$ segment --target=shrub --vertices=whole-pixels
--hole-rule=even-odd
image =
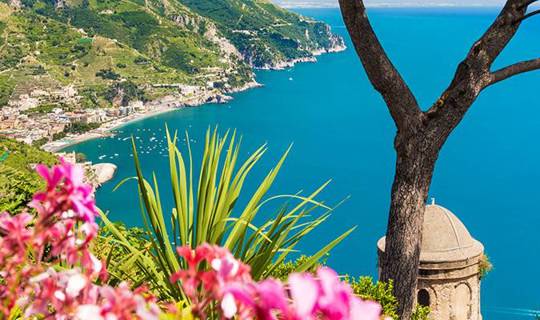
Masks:
[[[47,104],[43,104],[29,109],[22,112],[24,114],[46,114],[52,112],[52,110],[59,107],[59,105],[58,104],[48,103]]]
[[[483,254],[480,259],[479,264],[479,271],[480,277],[481,279],[485,277],[488,273],[492,271],[493,267],[493,266],[488,256],[489,255]]]
[[[46,144],[49,140],[48,138],[44,137],[42,138],[41,138],[32,142],[32,146],[34,146],[38,148]]]
[[[269,276],[281,280],[285,280],[293,273],[302,265],[309,261],[309,257],[305,255],[301,255],[297,260],[291,260],[281,264],[273,270]],[[309,268],[304,271],[314,273],[319,266],[323,265],[323,262],[314,264]]]
[[[67,134],[65,133],[67,132],[60,132],[58,133],[54,133],[52,137],[53,140],[59,140],[65,138]]]
[[[147,59],[141,56],[137,56],[134,60],[134,63],[140,65],[144,65],[149,64],[150,61]]]
[[[0,75],[0,108],[8,103],[14,88],[14,84],[12,80],[10,80],[10,77],[5,75]]]
[[[103,95],[106,100],[112,103],[112,102],[121,92],[122,94],[121,99],[122,97],[121,104],[123,106],[129,105],[129,102],[137,100],[146,101],[145,92],[141,89],[134,83],[128,80],[129,81],[118,82],[114,84],[105,91]]]
[[[32,168],[35,163],[44,163],[49,165],[56,164],[56,156],[24,143],[9,139],[0,137],[0,212],[8,211],[13,213],[17,213],[24,209],[25,205],[31,200],[34,193],[45,185]]]
[[[145,277],[145,272],[126,262],[126,258],[130,253],[126,247],[118,244],[118,241],[107,226],[103,226],[99,231],[98,236],[91,247],[91,251],[101,260],[106,260],[108,270],[111,276],[106,280],[109,285],[115,286],[127,280],[136,285],[142,283]],[[148,238],[146,233],[143,229],[135,227],[129,228],[122,223],[115,221],[114,226],[115,232],[120,233],[133,247],[142,252],[149,250],[151,246],[151,242]],[[159,296],[159,291],[148,288],[154,295]]]
[[[115,80],[116,80],[120,79],[120,75],[115,72],[111,69],[102,69],[97,72],[96,73],[96,77],[100,77],[104,79]]]
[[[66,133],[70,133],[79,134],[84,133],[89,131],[100,127],[100,123],[89,123],[77,122],[73,122],[63,131]]]
[[[428,320],[428,318],[430,311],[430,309],[431,308],[418,305],[415,309],[412,315],[411,320]]]
[[[363,299],[377,301],[381,305],[384,315],[392,318],[393,319],[398,319],[397,312],[398,303],[397,300],[393,294],[393,282],[386,283],[378,281],[379,282],[374,283],[372,277],[361,277],[357,279],[347,277],[345,281],[349,282],[355,294],[359,295]]]

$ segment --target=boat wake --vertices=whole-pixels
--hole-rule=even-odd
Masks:
[[[513,315],[527,317],[531,317],[535,318],[540,316],[540,310],[527,309],[521,308],[497,307],[486,307],[485,310],[489,312],[503,314],[509,315]]]

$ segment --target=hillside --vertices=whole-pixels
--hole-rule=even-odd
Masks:
[[[173,107],[226,101],[230,98],[226,94],[256,86],[253,68],[271,69],[288,67],[299,61],[314,61],[316,55],[343,49],[343,40],[332,33],[327,25],[282,9],[265,0],[0,0],[0,121],[0,133],[19,140],[39,145],[86,131],[113,126],[113,122],[133,114],[153,112]]]
[[[323,52],[341,46],[341,39],[333,35],[325,24],[285,11],[266,1],[238,0],[171,0],[167,1],[145,0],[110,0],[106,1],[86,0],[23,0],[0,0],[0,105],[4,105],[11,99],[35,89],[49,89],[73,84],[84,97],[83,103],[90,107],[104,106],[111,102],[114,92],[107,97],[107,91],[116,80],[127,80],[144,89],[148,99],[164,95],[176,89],[151,88],[153,84],[176,84],[205,85],[212,82],[213,87],[226,91],[242,87],[253,80],[252,68],[276,68],[298,59],[313,57],[313,53]]]
[[[0,212],[7,211],[13,213],[17,212],[23,208],[31,199],[33,194],[44,186],[42,181],[33,169],[33,165],[40,163],[51,165],[57,162],[56,157],[51,154],[17,141],[0,137]]]
[[[328,25],[299,15],[278,7],[266,0],[181,0],[182,3],[197,13],[212,20],[224,36],[232,42],[250,65],[261,68],[272,68],[285,62],[297,59],[307,59],[311,58],[316,54],[343,47],[342,39],[332,34]]]

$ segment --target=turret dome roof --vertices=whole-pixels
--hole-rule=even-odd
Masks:
[[[422,236],[422,242],[420,260],[422,262],[449,262],[465,260],[479,255],[483,252],[483,248],[482,244],[473,238],[465,226],[451,211],[441,206],[434,204],[426,206],[423,225]],[[379,250],[384,252],[385,244],[385,236],[378,241]]]

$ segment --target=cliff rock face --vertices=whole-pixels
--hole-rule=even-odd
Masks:
[[[199,32],[200,28],[200,25],[202,22],[200,18],[196,16],[184,14],[173,14],[168,18],[173,21],[179,26],[183,28],[188,29],[194,32]]]
[[[206,31],[204,35],[207,39],[211,41],[220,47],[221,51],[225,56],[230,57],[242,58],[241,54],[238,50],[228,39],[221,35],[214,23],[208,23],[206,27]]]

